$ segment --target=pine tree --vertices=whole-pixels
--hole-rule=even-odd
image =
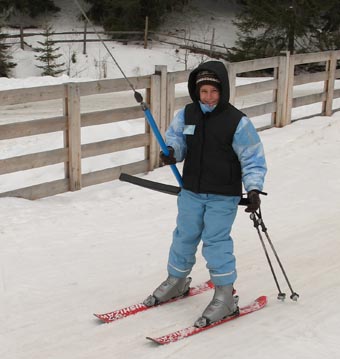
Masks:
[[[1,30],[1,27],[0,30],[0,77],[9,77],[11,69],[15,67],[17,65],[11,61],[12,57],[8,54],[8,50],[9,46],[4,42],[5,38],[5,36]]]
[[[145,25],[145,17],[149,16],[149,28],[156,28],[161,22],[164,15],[169,11],[179,10],[189,3],[189,0],[86,0],[91,6],[87,14],[95,21],[103,26],[105,30],[110,31],[139,30],[143,30]]]
[[[239,30],[238,35],[239,37],[235,47],[229,50],[229,59],[232,61],[238,61],[262,57],[277,56],[283,51],[289,51],[290,53],[314,51],[320,49],[321,40],[325,37],[326,33],[324,29],[328,23],[333,32],[339,29],[339,22],[334,21],[330,16],[334,10],[339,8],[340,4],[340,0],[243,0],[239,1],[241,5],[241,11],[234,23]]]
[[[45,76],[56,76],[64,72],[63,66],[66,64],[62,63],[57,63],[57,59],[63,55],[57,53],[60,47],[55,47],[55,42],[51,38],[54,33],[51,26],[47,26],[44,30],[43,36],[45,37],[43,42],[38,41],[38,44],[42,46],[34,49],[34,50],[42,55],[35,55],[36,59],[40,61],[44,65],[37,65],[35,66],[43,70],[42,75]]]
[[[321,19],[319,28],[315,32],[313,36],[313,40],[317,45],[318,49],[322,50],[336,50],[340,49],[340,14],[339,10],[340,6],[340,0],[326,0],[326,7],[321,15]]]
[[[61,9],[55,5],[53,0],[0,0],[0,8],[2,11],[6,10],[10,10],[10,12],[19,12],[23,14],[26,14],[33,18],[41,14],[48,12],[56,12]]]

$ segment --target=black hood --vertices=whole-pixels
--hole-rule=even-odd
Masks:
[[[229,86],[229,82],[228,73],[223,63],[219,61],[209,61],[200,65],[190,73],[188,81],[188,88],[190,96],[194,103],[199,101],[198,94],[196,90],[196,77],[199,72],[203,70],[208,70],[216,74],[221,82],[221,91],[219,105],[229,103],[230,91]]]

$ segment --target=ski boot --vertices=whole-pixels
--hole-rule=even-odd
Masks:
[[[233,285],[229,285],[227,286],[216,286],[214,295],[212,300],[206,308],[200,318],[198,318],[194,324],[195,327],[204,327],[232,315],[237,315],[239,310],[238,307],[238,296],[234,296],[233,293],[234,292]]]
[[[189,287],[192,279],[190,277],[186,278],[177,278],[169,275],[167,279],[158,287],[156,289],[153,294],[149,296],[144,300],[143,304],[150,307],[180,296],[185,296],[189,291]]]

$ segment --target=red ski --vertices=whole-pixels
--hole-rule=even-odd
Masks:
[[[125,308],[120,309],[110,312],[102,314],[94,314],[97,318],[103,322],[108,323],[121,319],[152,308],[157,307],[161,305],[171,303],[183,299],[187,297],[191,297],[202,293],[214,288],[214,284],[210,281],[204,282],[205,283],[190,288],[188,293],[186,295],[172,299],[166,302],[161,303],[155,306],[149,307],[141,303],[135,304]]]
[[[199,328],[192,326],[179,330],[157,338],[151,337],[145,337],[148,339],[160,345],[169,344],[199,333],[217,326],[222,324],[233,320],[251,313],[258,310],[262,309],[267,303],[267,296],[261,296],[247,306],[240,308],[238,315],[231,316],[211,324],[211,325],[205,327]]]

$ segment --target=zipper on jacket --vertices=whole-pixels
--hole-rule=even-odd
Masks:
[[[200,194],[201,182],[201,177],[203,162],[203,156],[205,144],[205,136],[206,126],[206,122],[210,116],[210,113],[208,112],[204,114],[202,118],[202,126],[201,141],[200,158],[198,180],[198,191]]]

